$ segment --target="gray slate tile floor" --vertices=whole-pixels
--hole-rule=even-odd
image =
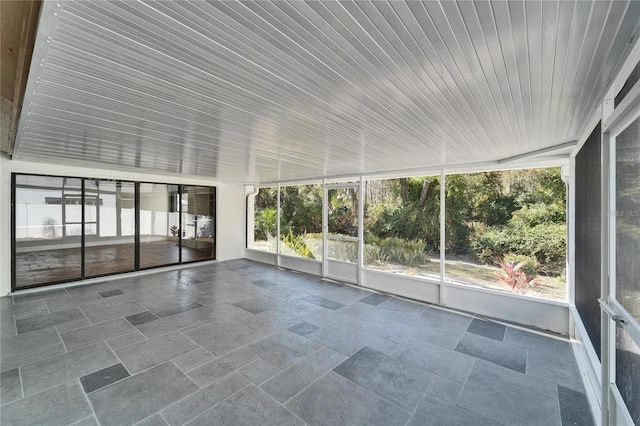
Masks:
[[[213,425],[217,424],[304,425],[378,424],[383,425],[587,425],[594,424],[571,348],[566,342],[426,305],[248,261],[239,260],[127,278],[78,287],[0,298],[0,425]]]

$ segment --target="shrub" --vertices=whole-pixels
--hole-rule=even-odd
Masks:
[[[539,263],[536,257],[519,254],[510,253],[504,256],[503,263],[517,265],[521,264],[520,270],[521,270],[525,273],[528,278],[534,278],[538,275],[537,271],[539,267]]]
[[[426,243],[422,240],[407,240],[395,237],[382,239],[372,236],[366,237],[365,252],[365,259],[372,262],[394,263],[412,267],[423,265],[429,262],[429,257],[426,248]]]
[[[316,259],[310,247],[306,243],[304,239],[306,235],[300,235],[294,236],[292,231],[290,230],[282,240],[283,243],[290,248],[297,254],[302,257]]]
[[[255,228],[255,238],[259,240],[267,240],[267,235],[273,236],[276,235],[276,219],[277,221],[276,213],[276,209],[272,207],[266,207],[256,212],[255,217],[254,230]]]
[[[559,275],[563,273],[565,268],[566,228],[565,224],[550,224],[546,223],[529,228],[516,228],[510,225],[501,227],[490,227],[484,234],[472,237],[470,245],[472,253],[478,258],[485,261],[490,260],[497,263],[499,258],[503,258],[508,254],[535,257],[538,263],[537,271],[546,275]]]

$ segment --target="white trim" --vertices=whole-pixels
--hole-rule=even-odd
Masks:
[[[630,75],[633,70],[640,61],[640,38],[637,36],[635,40],[631,39],[629,43],[633,43],[632,47],[627,47],[629,53],[624,62],[619,68],[619,70],[616,74],[615,78],[611,81],[604,97],[604,99],[614,99],[624,86]],[[637,34],[637,28],[635,28],[633,34]],[[624,57],[623,53],[622,57]]]
[[[440,228],[439,230],[440,236],[440,291],[439,304],[443,306],[445,298],[445,291],[444,281],[446,269],[446,202],[446,175],[444,169],[442,169],[440,175],[440,218],[439,222]]]

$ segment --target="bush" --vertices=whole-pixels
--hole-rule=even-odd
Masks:
[[[566,224],[541,224],[533,227],[517,228],[511,225],[500,227],[491,227],[482,235],[472,237],[470,245],[473,254],[481,260],[491,260],[497,263],[499,258],[503,258],[508,254],[534,257],[539,264],[537,272],[547,275],[558,275],[563,274],[565,267],[566,233]]]
[[[391,238],[382,239],[370,236],[366,238],[365,251],[365,260],[372,262],[378,261],[385,263],[394,263],[412,267],[423,265],[429,262],[429,257],[426,248],[426,243],[422,240],[407,240],[393,237]]]
[[[538,272],[539,264],[538,260],[532,256],[523,255],[519,254],[510,253],[505,255],[503,260],[505,264],[510,264],[517,265],[521,263],[525,263],[520,269],[525,273],[527,277],[531,279],[536,277]]]
[[[255,217],[254,230],[255,228],[255,238],[258,240],[267,240],[267,235],[273,236],[276,235],[276,229],[277,231],[276,222],[277,219],[276,214],[276,209],[272,207],[266,207],[256,212]]]
[[[305,235],[300,235],[294,236],[292,231],[290,230],[282,240],[283,243],[294,251],[298,255],[307,258],[316,259],[310,247],[306,244],[305,240]]]

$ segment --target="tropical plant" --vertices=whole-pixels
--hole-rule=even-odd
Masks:
[[[523,269],[527,262],[522,262],[515,265],[512,263],[506,263],[501,258],[500,265],[503,271],[503,275],[499,275],[498,279],[500,282],[509,286],[513,292],[518,292],[524,295],[531,288],[539,284],[539,280],[536,278],[528,278]]]

